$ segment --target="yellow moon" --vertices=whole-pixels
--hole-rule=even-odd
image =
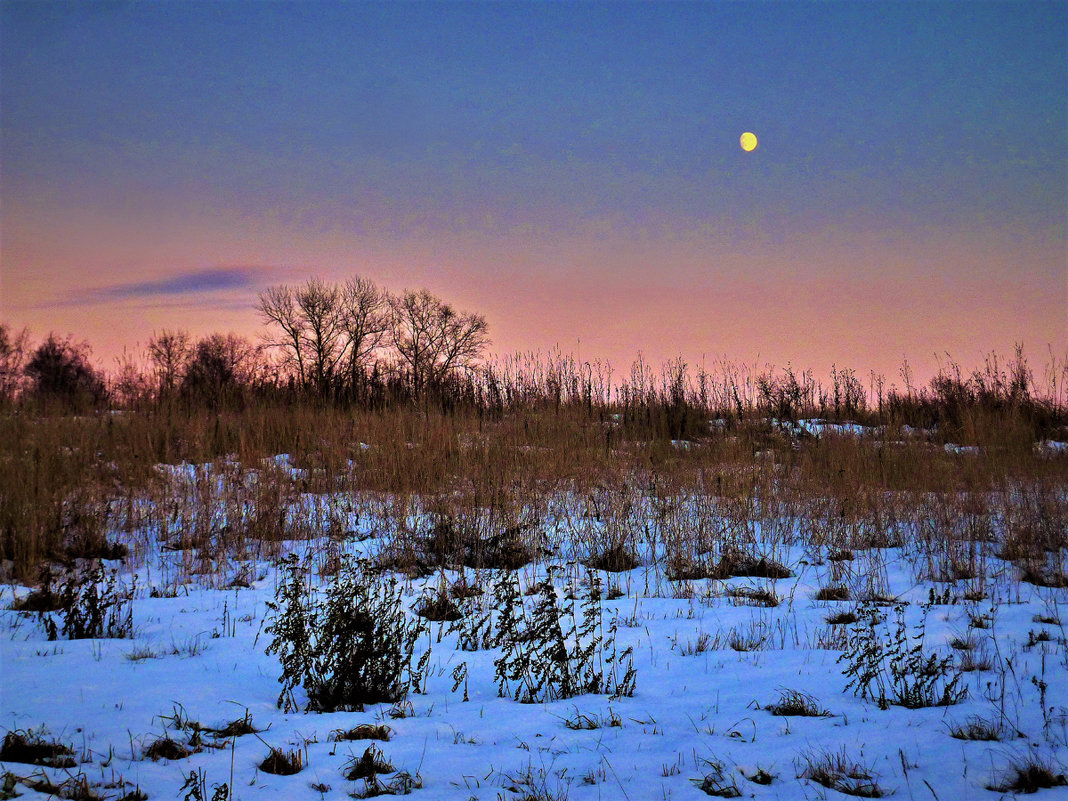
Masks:
[[[747,152],[750,152],[756,149],[758,145],[758,140],[755,134],[748,132],[744,132],[740,138],[740,144],[742,149]]]

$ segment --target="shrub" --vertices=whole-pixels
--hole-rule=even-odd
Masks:
[[[633,695],[636,675],[630,647],[619,653],[616,644],[616,622],[611,623],[606,637],[602,637],[602,619],[598,599],[601,595],[600,580],[591,573],[588,594],[578,609],[575,588],[570,586],[569,599],[563,607],[550,576],[535,587],[536,602],[530,614],[526,613],[515,575],[504,574],[494,588],[494,600],[498,612],[497,641],[503,653],[494,663],[499,695],[527,703],[568,698],[585,693],[604,693],[614,697]]]
[[[103,378],[91,365],[88,345],[75,343],[68,339],[60,339],[51,333],[47,340],[36,348],[24,371],[32,383],[34,393],[40,400],[61,402],[69,408],[77,409],[99,404],[106,399],[107,393]]]
[[[405,698],[417,674],[411,667],[411,656],[423,623],[406,616],[399,587],[367,572],[362,564],[345,563],[325,592],[322,602],[306,585],[303,571],[291,557],[286,564],[286,580],[280,585],[275,602],[268,604],[270,621],[265,631],[274,636],[266,652],[278,654],[282,666],[281,691],[277,703],[288,711],[297,707],[291,692],[302,684],[308,695],[307,709],[324,712],[345,709],[361,709],[367,703],[396,702]]]
[[[849,637],[847,649],[837,660],[849,662],[843,674],[851,678],[846,688],[863,698],[875,701],[882,710],[896,704],[910,709],[957,704],[967,696],[967,689],[958,687],[961,673],[952,671],[953,657],[926,653],[923,648],[926,617],[931,605],[923,603],[921,620],[909,635],[904,619],[905,604],[899,603],[894,606],[896,620],[893,632],[885,631],[886,617],[873,602],[865,602],[858,607],[858,620]]]
[[[25,596],[15,600],[11,607],[14,611],[27,612],[48,612],[57,611],[62,608],[62,601],[54,584],[55,577],[50,567],[44,566],[39,574],[39,587],[33,590]]]
[[[118,583],[115,571],[106,571],[98,564],[83,572],[75,570],[66,573],[58,593],[58,610],[63,618],[62,635],[69,639],[108,638],[127,638],[131,635],[133,626],[131,602],[134,588],[126,588]],[[59,630],[49,613],[41,613],[40,622],[50,640],[58,640]]]
[[[525,540],[523,534],[524,526],[519,524],[507,527],[499,534],[484,536],[481,530],[492,523],[477,519],[467,520],[462,517],[448,514],[437,514],[429,535],[422,539],[421,545],[429,562],[437,566],[464,566],[476,569],[491,569],[516,570],[530,563],[535,558],[535,552]]]

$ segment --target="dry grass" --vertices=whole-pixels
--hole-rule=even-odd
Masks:
[[[827,788],[832,789],[844,794],[864,798],[881,798],[889,793],[878,784],[878,778],[871,769],[852,757],[844,749],[837,752],[830,751],[810,753],[804,757],[805,765],[798,777],[808,779]]]
[[[1002,793],[1031,794],[1043,789],[1068,786],[1068,778],[1049,762],[1043,762],[1033,755],[1027,758],[1011,763],[994,782],[987,786],[987,789]]]
[[[242,404],[211,411],[193,404],[145,403],[120,414],[38,415],[33,407],[5,406],[0,415],[0,559],[20,581],[37,582],[42,564],[86,558],[123,558],[134,563],[160,544],[179,553],[187,572],[219,576],[228,559],[275,555],[283,541],[321,535],[350,536],[351,518],[335,512],[323,529],[295,510],[310,497],[349,492],[355,517],[372,510],[390,531],[390,548],[378,555],[382,566],[421,576],[443,567],[508,570],[543,558],[549,519],[573,536],[577,559],[600,571],[654,570],[676,581],[789,578],[793,570],[778,558],[782,546],[799,544],[828,559],[834,572],[823,597],[840,600],[851,557],[868,549],[909,543],[926,578],[955,583],[982,574],[989,545],[1018,566],[1022,581],[1064,587],[1068,571],[1061,562],[1068,526],[1068,459],[1036,452],[1033,444],[1068,424],[1065,399],[1021,393],[988,372],[911,393],[845,402],[802,375],[746,372],[726,365],[720,375],[690,375],[680,363],[654,377],[646,367],[608,385],[606,370],[586,371],[564,357],[498,362],[454,398],[396,399],[354,408],[286,395],[275,388],[247,394]],[[874,427],[867,436],[800,436],[767,421],[846,415]],[[157,470],[156,465],[186,463],[212,465],[182,478]],[[561,521],[553,504],[566,496],[584,511]],[[942,448],[947,439],[981,449],[963,456]],[[417,531],[409,525],[415,512],[432,522]],[[261,462],[280,453],[289,454],[289,466]],[[47,594],[23,602],[48,604]],[[144,532],[163,531],[161,544]]]
[[[0,761],[24,763],[57,768],[72,768],[76,766],[73,750],[68,746],[46,739],[39,733],[20,731],[8,731],[0,748]]]
[[[303,753],[298,749],[284,751],[278,748],[271,748],[270,752],[258,766],[260,770],[270,774],[287,776],[299,773],[304,767]]]
[[[334,741],[351,741],[367,739],[389,741],[392,735],[392,728],[383,724],[360,724],[352,728],[335,730],[331,733],[330,739]]]

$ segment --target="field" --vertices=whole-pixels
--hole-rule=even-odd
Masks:
[[[1034,791],[1063,795],[1068,754],[1068,451],[1063,402],[949,404],[947,394],[834,415],[781,395],[719,406],[672,394],[609,401],[595,392],[452,408],[416,404],[374,410],[253,404],[212,414],[174,407],[53,416],[10,413],[0,418],[0,523],[8,581],[0,592],[2,798],[313,799],[409,793],[427,799],[696,799],[704,797],[990,799]]]

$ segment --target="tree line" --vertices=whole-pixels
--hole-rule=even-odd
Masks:
[[[279,284],[260,292],[255,306],[265,327],[258,342],[235,334],[216,333],[197,339],[184,330],[162,330],[150,338],[142,362],[125,356],[110,376],[93,366],[89,344],[52,334],[32,348],[27,330],[17,332],[0,322],[0,402],[30,402],[76,409],[155,402],[186,402],[216,407],[241,401],[254,393],[284,393],[326,400],[374,401],[397,395],[416,397],[454,393],[480,362],[489,343],[487,320],[481,314],[461,311],[426,290],[407,290],[395,296],[363,277],[354,277],[337,285],[313,278],[300,285]]]
[[[952,362],[924,387],[914,387],[907,363],[902,369],[903,391],[873,373],[867,389],[851,369],[832,369],[830,384],[823,385],[810,373],[770,367],[757,371],[724,362],[718,372],[690,371],[680,356],[656,370],[638,356],[628,375],[614,377],[608,362],[581,362],[558,351],[487,359],[488,326],[482,314],[460,311],[424,289],[393,295],[360,276],[335,285],[313,278],[300,285],[275,285],[259,293],[255,304],[265,328],[256,341],[234,334],[215,333],[197,339],[181,329],[154,333],[141,359],[125,358],[107,375],[93,366],[88,344],[52,334],[33,348],[28,335],[0,323],[0,407],[64,413],[106,408],[240,408],[249,401],[329,403],[371,409],[414,402],[438,405],[444,413],[462,407],[497,416],[507,409],[579,409],[588,417],[676,440],[707,433],[710,420],[771,420],[790,422],[805,417],[848,419],[875,425],[894,421],[967,439],[977,419],[997,419],[1017,428],[1050,437],[1068,425],[1068,360],[1054,359],[1046,369],[1046,390],[1039,391],[1020,345],[1006,363],[992,356],[969,375]]]

